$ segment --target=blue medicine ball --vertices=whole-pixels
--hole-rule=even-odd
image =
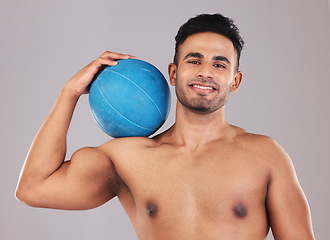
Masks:
[[[160,71],[151,64],[141,60],[133,59],[126,59],[124,60],[118,60],[117,66],[107,66],[97,77],[91,85],[89,96],[89,102],[91,111],[94,118],[103,131],[114,138],[136,136],[149,136],[155,132],[164,122],[167,118],[170,110],[171,100],[169,87],[166,80]]]

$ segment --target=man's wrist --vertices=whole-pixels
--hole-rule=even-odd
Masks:
[[[82,94],[80,94],[72,88],[71,84],[69,83],[71,82],[67,82],[62,88],[60,94],[73,100],[78,100],[79,98]]]

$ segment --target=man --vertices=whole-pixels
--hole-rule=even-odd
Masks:
[[[16,193],[17,198],[30,206],[47,208],[80,210],[95,208],[117,196],[133,224],[139,239],[265,239],[271,225],[275,239],[314,239],[308,205],[297,179],[289,156],[275,141],[268,137],[249,133],[242,129],[228,124],[225,119],[225,105],[230,93],[238,90],[242,79],[242,73],[238,71],[240,54],[243,42],[236,27],[231,20],[219,14],[213,15],[200,15],[191,19],[181,27],[176,38],[176,50],[174,63],[169,64],[169,76],[171,85],[175,86],[178,101],[175,123],[170,129],[152,138],[136,137],[114,139],[101,146],[93,148],[89,147],[83,148],[74,153],[70,161],[64,161],[66,150],[66,136],[75,106],[80,96],[88,92],[88,87],[95,75],[103,65],[116,65],[116,59],[135,58],[129,55],[107,52],[84,68],[69,80],[62,89],[54,107],[37,134],[27,157],[19,182]]]

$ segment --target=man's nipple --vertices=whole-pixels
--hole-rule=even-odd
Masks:
[[[247,209],[244,204],[240,203],[237,203],[234,207],[233,211],[234,211],[235,216],[239,218],[244,218],[247,214]]]
[[[156,204],[152,203],[154,202],[149,202],[147,205],[146,210],[147,214],[151,217],[154,217],[155,216],[157,212],[157,208]]]

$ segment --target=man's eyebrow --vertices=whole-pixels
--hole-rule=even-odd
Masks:
[[[190,52],[192,53],[188,53],[185,57],[184,60],[191,57],[193,58],[197,58],[202,59],[204,58],[204,55],[200,54],[202,53],[196,52]],[[215,60],[228,62],[226,63],[230,64],[232,63],[228,60],[229,59],[223,56],[215,56],[211,59]]]
[[[201,59],[205,57],[200,53],[198,52],[192,52],[190,53],[189,53],[185,56],[184,60],[191,57],[196,58],[200,58]]]
[[[214,55],[213,60],[224,61],[228,63],[229,64],[230,64],[232,63],[228,60],[229,59],[223,56],[215,56]]]

